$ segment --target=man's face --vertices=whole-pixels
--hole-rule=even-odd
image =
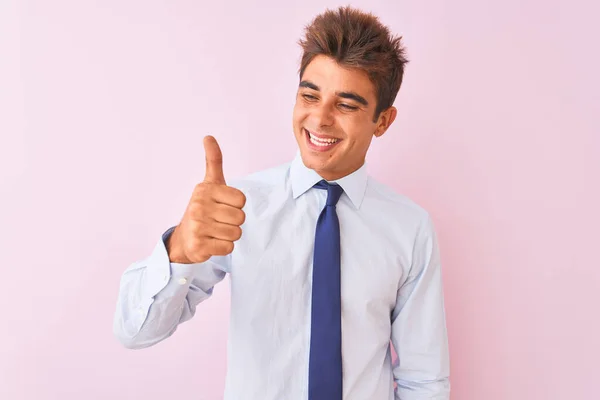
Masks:
[[[393,106],[382,112],[377,121],[373,121],[376,105],[376,95],[375,88],[364,71],[340,67],[336,61],[328,57],[320,55],[314,58],[306,68],[299,87],[293,114],[293,127],[304,164],[318,173],[325,179],[330,180],[338,179],[359,169],[363,164],[373,136],[381,136],[393,121],[396,115],[396,110]]]

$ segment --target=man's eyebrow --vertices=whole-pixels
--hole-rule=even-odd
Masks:
[[[353,92],[338,92],[335,94],[339,97],[353,100],[368,107],[368,101],[363,97]],[[300,81],[299,87],[309,88],[316,91],[320,91],[320,88],[315,84],[306,80]]]
[[[320,88],[316,85],[313,83],[309,81],[304,80],[300,82],[299,87],[302,87],[311,89],[316,91],[320,91]]]
[[[340,97],[354,100],[364,105],[364,106],[368,106],[368,101],[363,97],[355,93],[351,92],[339,92],[335,94]]]

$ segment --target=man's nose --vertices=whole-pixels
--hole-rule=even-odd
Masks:
[[[313,117],[316,123],[320,127],[325,126],[329,126],[333,125],[334,117],[334,111],[332,105],[325,103],[319,105],[319,107],[315,108],[313,112]]]

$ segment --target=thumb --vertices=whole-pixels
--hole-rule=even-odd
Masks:
[[[213,136],[206,136],[203,142],[205,151],[206,161],[205,182],[220,184],[226,185],[226,183],[223,172],[222,152],[216,140]]]

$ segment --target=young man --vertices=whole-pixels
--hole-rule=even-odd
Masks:
[[[400,86],[406,61],[401,44],[376,18],[349,7],[317,15],[300,43],[304,51],[300,71],[300,81],[293,117],[293,128],[300,152],[292,163],[254,174],[227,187],[222,168],[222,154],[214,137],[205,137],[206,179],[196,186],[180,223],[165,232],[151,256],[128,267],[122,278],[114,324],[115,334],[127,348],[142,348],[156,344],[174,333],[178,325],[194,317],[197,305],[211,296],[214,286],[229,273],[231,281],[231,314],[225,400],[420,400],[449,398],[449,360],[438,244],[430,216],[419,206],[369,177],[365,168],[365,157],[372,138],[382,136],[395,119],[396,110],[392,105]],[[392,366],[390,340],[399,356],[398,364]]]

